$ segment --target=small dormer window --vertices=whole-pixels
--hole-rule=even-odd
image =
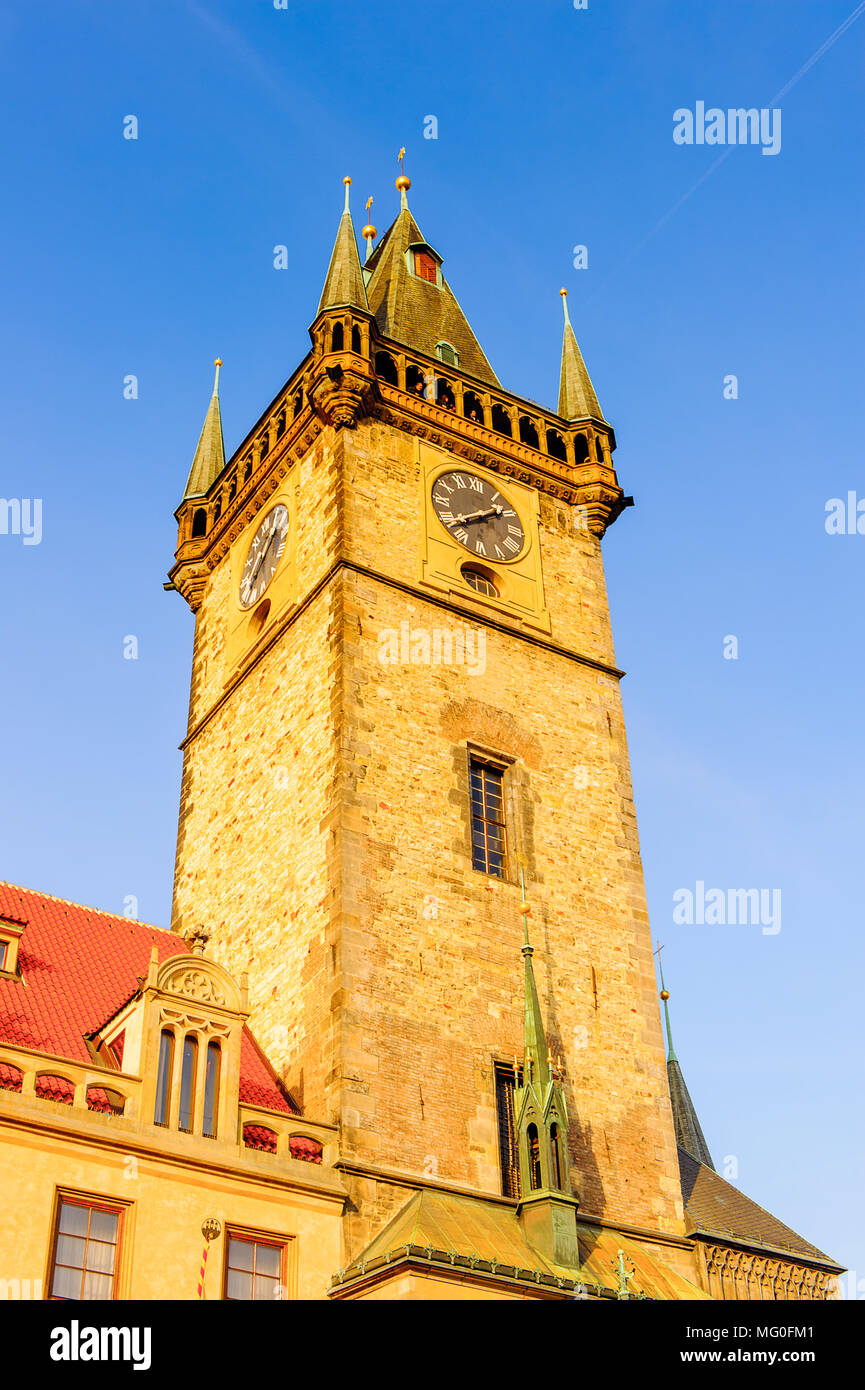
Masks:
[[[0,974],[7,977],[19,975],[18,960],[19,942],[24,930],[24,923],[19,923],[0,921]]]
[[[414,252],[414,262],[415,274],[420,278],[433,284],[438,284],[438,269],[436,260],[428,251],[419,251]]]
[[[447,341],[439,341],[436,345],[436,354],[439,359],[447,365],[455,367],[459,365],[459,356],[455,347]]]

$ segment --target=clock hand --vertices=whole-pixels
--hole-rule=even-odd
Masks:
[[[471,523],[486,519],[494,515],[501,515],[503,508],[498,504],[485,511],[480,511],[470,515],[462,516],[458,516],[456,519],[464,524]]]
[[[273,530],[260,556],[250,580],[250,585],[253,585],[271,547],[276,530]]]

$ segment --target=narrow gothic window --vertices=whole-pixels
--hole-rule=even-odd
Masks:
[[[168,1125],[174,1050],[174,1035],[170,1029],[164,1029],[161,1035],[158,1068],[154,1123],[163,1126]]]
[[[212,1040],[207,1047],[205,1082],[204,1108],[203,1123],[203,1132],[206,1137],[216,1137],[217,1121],[217,1112],[219,1088],[221,1057],[220,1044]]]
[[[333,328],[332,332],[331,347],[331,351],[335,352],[343,350],[344,340],[344,332],[342,323],[336,323]]]
[[[559,1150],[558,1128],[556,1124],[553,1124],[550,1129],[551,1159],[551,1168],[552,1186],[559,1191],[562,1187]]]
[[[472,835],[472,859],[474,868],[500,878],[506,877],[506,837],[503,788],[504,769],[470,756],[470,780]]]
[[[199,538],[206,535],[207,527],[207,515],[205,509],[199,508],[193,514],[192,538]]]
[[[541,1175],[540,1148],[537,1127],[532,1123],[527,1130],[528,1154],[531,1190],[536,1190],[540,1188],[542,1183]]]
[[[515,1079],[513,1070],[502,1065],[495,1066],[496,1099],[498,1122],[499,1150],[503,1195],[513,1198],[520,1197],[519,1154],[516,1132],[514,1100]]]
[[[179,1118],[179,1128],[184,1131],[191,1132],[193,1124],[195,1093],[195,1082],[198,1052],[198,1040],[194,1035],[190,1034],[185,1037],[183,1044]]]

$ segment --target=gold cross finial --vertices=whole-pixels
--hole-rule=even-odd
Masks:
[[[404,157],[406,152],[405,147],[401,147],[398,157],[398,161],[400,166],[400,173],[404,175],[404,169],[403,165]]]

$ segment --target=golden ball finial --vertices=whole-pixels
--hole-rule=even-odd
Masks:
[[[519,910],[520,914],[525,916],[530,915],[531,911],[531,907],[529,903],[525,901],[522,901],[519,906]]]
[[[566,298],[568,294],[568,293],[567,289],[563,287],[559,290],[560,295]]]
[[[406,175],[400,175],[395,182],[396,189],[400,191],[408,191],[411,187],[411,181]]]
[[[223,363],[221,359],[218,358],[214,360],[214,365],[218,367],[222,367]]]
[[[661,1000],[665,1002],[669,999],[670,995],[668,991],[665,989],[660,992],[660,996]]]
[[[344,176],[343,181],[344,185],[349,186],[352,184],[352,180],[350,176]]]
[[[371,224],[368,224],[362,228],[362,237],[367,240],[375,239],[377,235],[377,228]]]

